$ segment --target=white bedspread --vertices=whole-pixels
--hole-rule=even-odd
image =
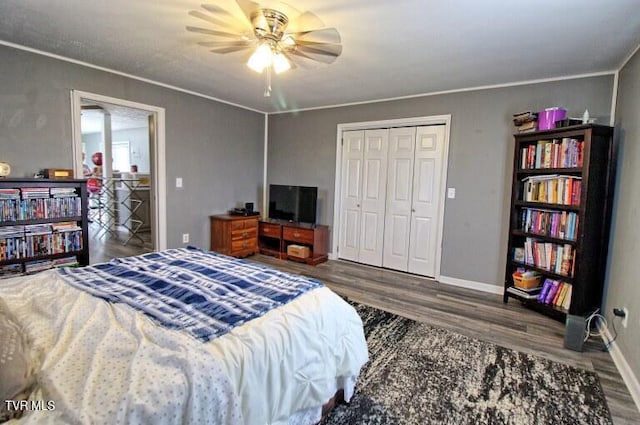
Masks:
[[[317,407],[326,402],[338,388],[346,387],[346,396],[350,397],[354,381],[368,356],[360,319],[352,308],[327,288],[313,290],[286,305],[250,322],[211,342],[204,344],[182,333],[161,328],[143,315],[124,305],[113,305],[69,286],[52,270],[32,276],[0,280],[0,295],[18,319],[23,323],[41,362],[37,398],[55,401],[55,411],[31,411],[21,419],[26,423],[72,423],[235,424],[285,424],[293,412]]]

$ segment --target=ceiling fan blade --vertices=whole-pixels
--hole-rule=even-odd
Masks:
[[[211,52],[216,53],[223,54],[236,52],[244,50],[250,47],[248,46],[230,46],[226,47],[222,47],[211,49],[210,50]]]
[[[289,33],[287,34],[293,37],[296,41],[300,40],[307,41],[312,41],[325,43],[332,44],[340,44],[341,40],[340,36],[338,32],[335,28],[322,28],[324,29],[311,30]]]
[[[307,31],[311,28],[321,28],[325,26],[321,19],[313,13],[308,11],[306,11],[290,21],[287,27],[288,31],[293,32],[302,32]]]
[[[245,40],[240,40],[238,41],[219,41],[199,42],[198,44],[205,47],[211,47],[210,51],[214,53],[218,53],[222,54],[235,52],[250,48],[255,44],[251,41]]]
[[[291,64],[304,69],[318,69],[321,65],[319,62],[308,56],[300,52],[294,55],[294,54],[290,52],[285,55]]]
[[[188,31],[225,38],[233,38],[239,40],[244,40],[246,36],[242,34],[226,32],[197,27],[187,26],[186,28]]]
[[[338,44],[334,44],[311,42],[306,42],[302,40],[298,40],[295,49],[311,54],[316,54],[332,56],[337,57],[342,53],[342,45]]]
[[[251,22],[252,18],[252,14],[253,14],[261,8],[259,4],[254,2],[250,0],[236,0],[236,2],[246,17],[249,22]]]
[[[233,41],[208,41],[198,42],[199,45],[206,47],[216,48],[233,47],[238,47],[247,48],[252,46],[256,42],[248,40],[239,40]]]
[[[296,56],[300,58],[306,59],[327,64],[333,63],[336,59],[337,56],[329,55],[306,51],[302,51],[297,49],[287,52],[290,55]]]
[[[223,8],[217,5],[213,4],[203,4],[200,6],[206,10],[212,13],[221,17],[223,16],[228,19],[235,19],[235,16]]]
[[[189,15],[190,15],[203,20],[210,23],[214,25],[220,29],[225,29],[240,33],[248,32],[252,29],[246,27],[246,25],[241,24],[237,19],[235,22],[226,22],[215,17],[201,12],[196,10],[189,11]]]

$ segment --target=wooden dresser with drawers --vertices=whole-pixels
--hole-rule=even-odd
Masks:
[[[215,215],[210,217],[210,249],[219,253],[235,257],[244,257],[258,253],[258,216],[226,215]]]

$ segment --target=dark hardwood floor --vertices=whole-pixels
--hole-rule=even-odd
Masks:
[[[150,232],[139,233],[142,239],[142,241],[137,238],[133,238],[127,242],[129,235],[126,231],[120,231],[113,234],[105,234],[98,226],[90,225],[89,238],[90,264],[95,264],[109,261],[114,258],[138,255],[153,251]]]
[[[586,344],[584,352],[576,352],[564,348],[564,324],[525,308],[512,300],[507,304],[502,303],[502,296],[441,284],[423,277],[340,261],[331,260],[315,267],[262,255],[254,255],[247,260],[263,263],[288,272],[298,273],[319,279],[337,293],[354,301],[359,302],[435,326],[442,327],[461,334],[584,369],[595,371],[600,378],[615,425],[640,424],[640,414],[609,353],[604,351],[604,344],[600,338],[593,335]],[[151,251],[151,244],[131,243],[125,246],[119,239],[108,239],[101,241],[91,240],[91,264],[103,262],[115,257],[134,255]]]

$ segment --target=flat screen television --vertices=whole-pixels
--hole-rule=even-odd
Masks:
[[[316,224],[317,187],[282,185],[271,184],[269,190],[269,218],[294,222]]]

